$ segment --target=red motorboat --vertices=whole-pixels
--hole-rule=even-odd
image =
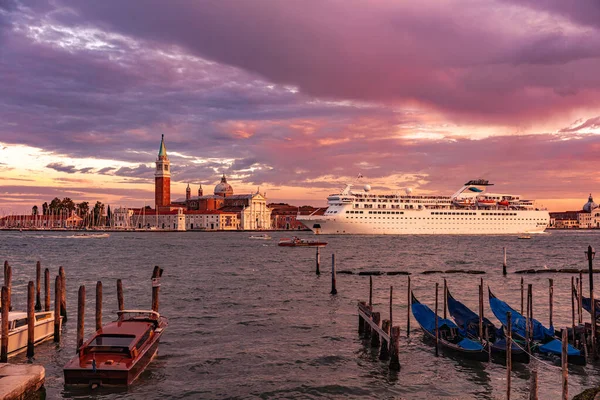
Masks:
[[[327,242],[311,239],[302,239],[294,236],[291,239],[283,238],[279,241],[278,245],[288,247],[322,247],[327,245]]]
[[[67,363],[64,368],[65,385],[87,385],[91,386],[112,385],[130,385],[144,370],[152,360],[157,351],[160,338],[168,324],[167,319],[154,311],[138,310],[124,310],[118,312],[118,319],[104,326],[92,335],[90,339],[81,346],[79,354]]]

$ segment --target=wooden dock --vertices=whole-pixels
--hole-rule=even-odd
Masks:
[[[43,366],[30,364],[0,364],[0,400],[7,400],[28,398],[43,387],[45,379],[45,370]]]

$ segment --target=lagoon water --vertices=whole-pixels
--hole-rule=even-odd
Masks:
[[[27,281],[35,279],[35,262],[39,260],[51,270],[52,283],[60,265],[66,267],[68,317],[60,347],[49,341],[36,347],[35,362],[46,366],[46,398],[120,399],[191,398],[329,398],[490,399],[505,398],[505,369],[504,365],[464,361],[442,355],[436,359],[432,346],[422,340],[422,334],[414,318],[411,322],[411,336],[406,339],[407,276],[374,276],[374,307],[387,319],[389,287],[394,285],[394,323],[401,326],[400,351],[401,373],[391,373],[373,350],[363,344],[357,333],[357,300],[368,300],[368,276],[339,274],[337,278],[338,296],[330,296],[330,256],[335,252],[338,270],[367,271],[409,271],[412,275],[412,286],[419,299],[433,308],[435,282],[442,283],[445,276],[452,294],[477,311],[477,286],[481,276],[497,295],[519,309],[520,303],[519,274],[501,275],[502,247],[507,246],[509,269],[587,267],[584,251],[589,244],[600,249],[600,231],[554,232],[533,236],[531,240],[518,240],[516,236],[321,236],[330,244],[322,250],[322,276],[315,275],[315,248],[278,248],[277,240],[291,234],[274,231],[272,241],[249,240],[250,233],[232,232],[139,233],[135,232],[111,233],[109,238],[82,238],[71,232],[24,232],[0,231],[0,260],[8,259],[13,268],[13,303],[16,309],[25,309]],[[75,354],[77,295],[78,285],[86,285],[86,337],[93,332],[96,280],[104,284],[104,323],[113,319],[116,302],[116,279],[123,279],[126,308],[150,308],[152,266],[164,268],[160,297],[160,312],[170,320],[156,359],[129,390],[64,389],[62,367]],[[570,274],[523,275],[534,288],[534,317],[548,324],[548,278],[554,278],[554,319],[556,328],[571,324]],[[540,399],[561,398],[560,369],[538,363]],[[599,364],[570,368],[569,395],[600,383]],[[529,367],[515,364],[512,381],[514,398],[524,398],[528,390]],[[445,274],[421,275],[422,270],[470,269],[487,271],[485,275]],[[25,355],[19,355],[10,362],[27,362]],[[486,300],[485,315],[495,321]],[[313,237],[304,231],[300,237]]]

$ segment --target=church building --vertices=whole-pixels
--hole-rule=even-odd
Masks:
[[[156,161],[155,178],[155,209],[147,208],[132,211],[131,215],[121,216],[123,221],[128,220],[132,228],[183,230],[254,230],[271,229],[271,210],[267,206],[266,194],[255,193],[235,195],[232,186],[228,183],[225,174],[215,187],[212,195],[204,195],[200,184],[197,196],[192,196],[189,184],[184,198],[171,201],[171,190],[170,185],[171,169],[163,134]],[[116,210],[118,218],[121,210]]]

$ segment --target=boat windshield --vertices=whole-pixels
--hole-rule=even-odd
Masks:
[[[99,335],[92,340],[87,347],[87,352],[120,353],[126,353],[129,351],[129,347],[135,338],[135,335]]]

